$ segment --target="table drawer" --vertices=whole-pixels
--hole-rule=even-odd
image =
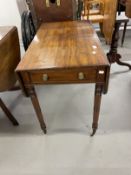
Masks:
[[[79,82],[77,83],[84,82],[95,82],[96,80],[97,71],[94,67],[94,69],[89,68],[81,71],[75,71],[65,70],[59,71],[61,70],[53,71],[45,71],[33,72],[29,75],[31,75],[31,82],[35,84],[42,84],[59,83],[70,83],[77,82],[75,83]]]

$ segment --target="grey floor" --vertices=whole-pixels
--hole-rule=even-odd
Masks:
[[[108,94],[103,96],[101,108],[99,127],[97,134],[92,138],[90,137],[92,118],[93,105],[94,85],[67,85],[41,86],[36,87],[37,92],[47,125],[48,130],[48,134],[44,135],[41,131],[32,106],[30,100],[30,99],[24,97],[20,91],[10,93],[8,92],[0,95],[16,117],[20,124],[20,127],[13,127],[4,114],[0,110],[0,175],[28,175],[90,175],[117,175],[115,174],[124,175],[131,175],[131,96],[131,71],[128,71],[128,68],[119,66],[117,64],[113,64],[111,70],[109,90]],[[123,60],[131,63],[131,33],[129,30],[126,35],[125,43],[123,48],[119,47],[119,51],[123,56]],[[100,38],[106,54],[109,48],[104,44],[104,40]]]

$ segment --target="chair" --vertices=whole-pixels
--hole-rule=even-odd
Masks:
[[[15,27],[0,27],[0,92],[4,92],[9,90],[13,88],[16,82],[16,77],[14,71],[16,67],[20,60],[20,51],[18,35],[17,28]],[[9,119],[13,124],[14,125],[18,125],[18,123],[17,121],[11,113],[4,103],[0,97],[0,106]]]
[[[84,7],[82,15],[82,19],[87,20],[89,20],[93,23],[99,23],[101,31],[102,31],[102,25],[104,18],[104,0],[84,0]]]
[[[26,0],[26,1],[28,5],[29,9],[31,12],[33,19],[36,30],[38,29],[40,25],[44,22],[51,22],[64,21],[75,20],[77,15],[76,14],[77,9],[76,0]]]

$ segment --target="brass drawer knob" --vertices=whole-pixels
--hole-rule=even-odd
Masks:
[[[61,4],[61,0],[46,0],[46,7],[50,7],[50,3],[57,3],[57,6],[60,6]]]
[[[46,81],[48,80],[48,75],[47,74],[43,74],[43,80]]]
[[[78,75],[78,79],[81,80],[85,79],[84,78],[84,73],[82,72],[81,71]]]
[[[61,4],[60,0],[57,0],[57,6],[60,6]]]
[[[46,7],[50,7],[50,3],[49,0],[46,0]]]

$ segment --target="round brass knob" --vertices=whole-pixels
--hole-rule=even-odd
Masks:
[[[43,74],[43,80],[46,81],[48,80],[48,75],[47,74]]]
[[[84,78],[84,73],[82,72],[81,71],[78,75],[78,79],[81,80],[85,79]]]

